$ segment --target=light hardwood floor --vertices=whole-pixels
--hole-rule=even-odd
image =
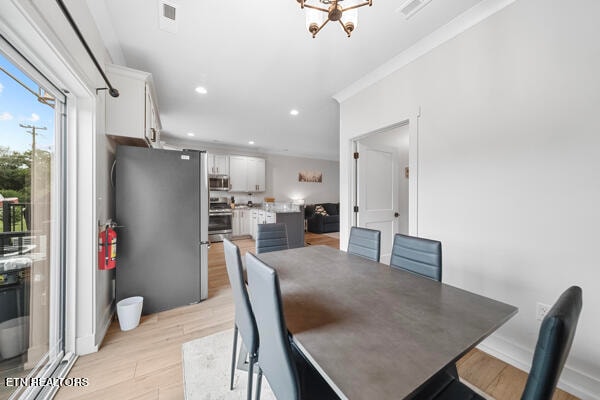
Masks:
[[[143,317],[139,327],[130,332],[121,332],[117,320],[112,323],[99,352],[80,357],[69,374],[70,377],[84,377],[89,379],[89,386],[82,388],[62,388],[57,395],[57,400],[82,399],[152,400],[183,399],[183,379],[181,345],[185,342],[231,328],[233,323],[234,307],[226,271],[222,244],[214,244],[209,251],[209,299],[199,304],[179,308]],[[498,400],[519,399],[527,377],[525,373],[478,350],[473,350],[457,363],[460,375]],[[307,233],[305,240],[312,245],[327,245],[338,248],[339,240],[328,236]],[[247,239],[235,241],[243,254],[254,249],[254,240]],[[554,400],[574,400],[577,398],[557,390]]]

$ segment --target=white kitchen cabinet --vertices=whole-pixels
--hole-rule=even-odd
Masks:
[[[117,143],[136,146],[159,147],[161,123],[156,103],[156,97],[153,84],[152,75],[149,73],[115,65],[107,65],[106,72],[114,87],[119,90],[120,96],[115,98],[106,94],[106,108],[105,119],[106,135],[114,139]]]
[[[250,209],[245,209],[243,215],[243,220],[241,223],[241,228],[242,232],[245,232],[243,234],[251,235],[252,233],[252,214]]]
[[[248,209],[233,209],[232,228],[232,236],[250,235],[251,233],[250,220],[251,222],[251,211]]]
[[[230,178],[231,192],[246,192],[250,193],[255,192],[264,192],[266,189],[265,179],[266,167],[266,163],[264,159],[254,157],[240,156],[232,156],[229,157],[229,174]]]
[[[261,209],[253,209],[251,212],[251,232],[253,238],[256,239],[257,235],[257,229],[258,224],[263,224],[267,223],[267,212]]]
[[[229,175],[229,158],[227,155],[209,154],[207,155],[208,167],[208,173],[218,175]]]
[[[251,233],[252,237],[256,240],[257,236],[257,226],[259,222],[259,210],[255,209],[254,208],[251,212]]]
[[[248,181],[248,185],[249,191],[261,192],[265,191],[265,181],[266,163],[264,159],[258,158],[248,158],[247,161]]]
[[[241,235],[241,229],[240,231],[241,225],[240,227],[241,210],[235,210],[234,208],[232,218],[232,234],[233,236],[237,236]]]
[[[230,192],[247,192],[247,180],[246,161],[246,157],[240,156],[235,156],[231,155],[229,158],[229,163],[230,171],[229,169],[230,185]]]

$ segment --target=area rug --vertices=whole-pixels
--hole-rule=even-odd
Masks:
[[[232,337],[233,329],[221,332],[182,344],[185,400],[245,400],[247,395],[247,371],[241,371],[236,369],[234,381],[234,391],[229,391]],[[260,400],[277,400],[269,386],[267,380],[263,377]],[[490,396],[473,385],[461,378],[460,380],[487,400],[495,400]],[[242,340],[238,339],[238,347]],[[256,384],[256,375],[254,382]]]
[[[247,395],[247,371],[236,370],[234,381],[234,391],[229,390],[231,357],[233,330],[228,330],[182,344],[183,361],[184,389],[185,400],[245,400]],[[260,400],[276,400],[266,380],[263,376]],[[238,337],[238,347],[242,341]],[[254,381],[256,384],[256,374]]]

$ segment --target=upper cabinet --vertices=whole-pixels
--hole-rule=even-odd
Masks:
[[[106,134],[113,138],[117,143],[138,146],[158,147],[160,142],[160,133],[161,125],[157,107],[152,74],[116,65],[107,65],[106,72],[111,82],[119,91],[119,97],[114,98],[108,95],[106,97]]]
[[[249,157],[247,158],[248,180],[248,191],[251,192],[255,191],[257,192],[261,192],[265,191],[266,171],[266,166],[265,159],[259,158]]]
[[[238,156],[232,156],[229,157],[229,167],[230,185],[231,187],[230,192],[265,192],[265,168],[266,164],[264,159],[254,157]]]
[[[216,175],[229,175],[229,156],[225,155],[207,154],[208,168],[208,173]]]

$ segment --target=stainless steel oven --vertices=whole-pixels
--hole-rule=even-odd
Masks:
[[[227,175],[209,175],[209,190],[216,191],[229,191],[230,187],[229,180],[229,176]]]
[[[227,198],[210,197],[208,233],[210,242],[214,242],[221,241],[225,238],[230,238],[232,234],[232,223],[233,213],[228,202]]]

